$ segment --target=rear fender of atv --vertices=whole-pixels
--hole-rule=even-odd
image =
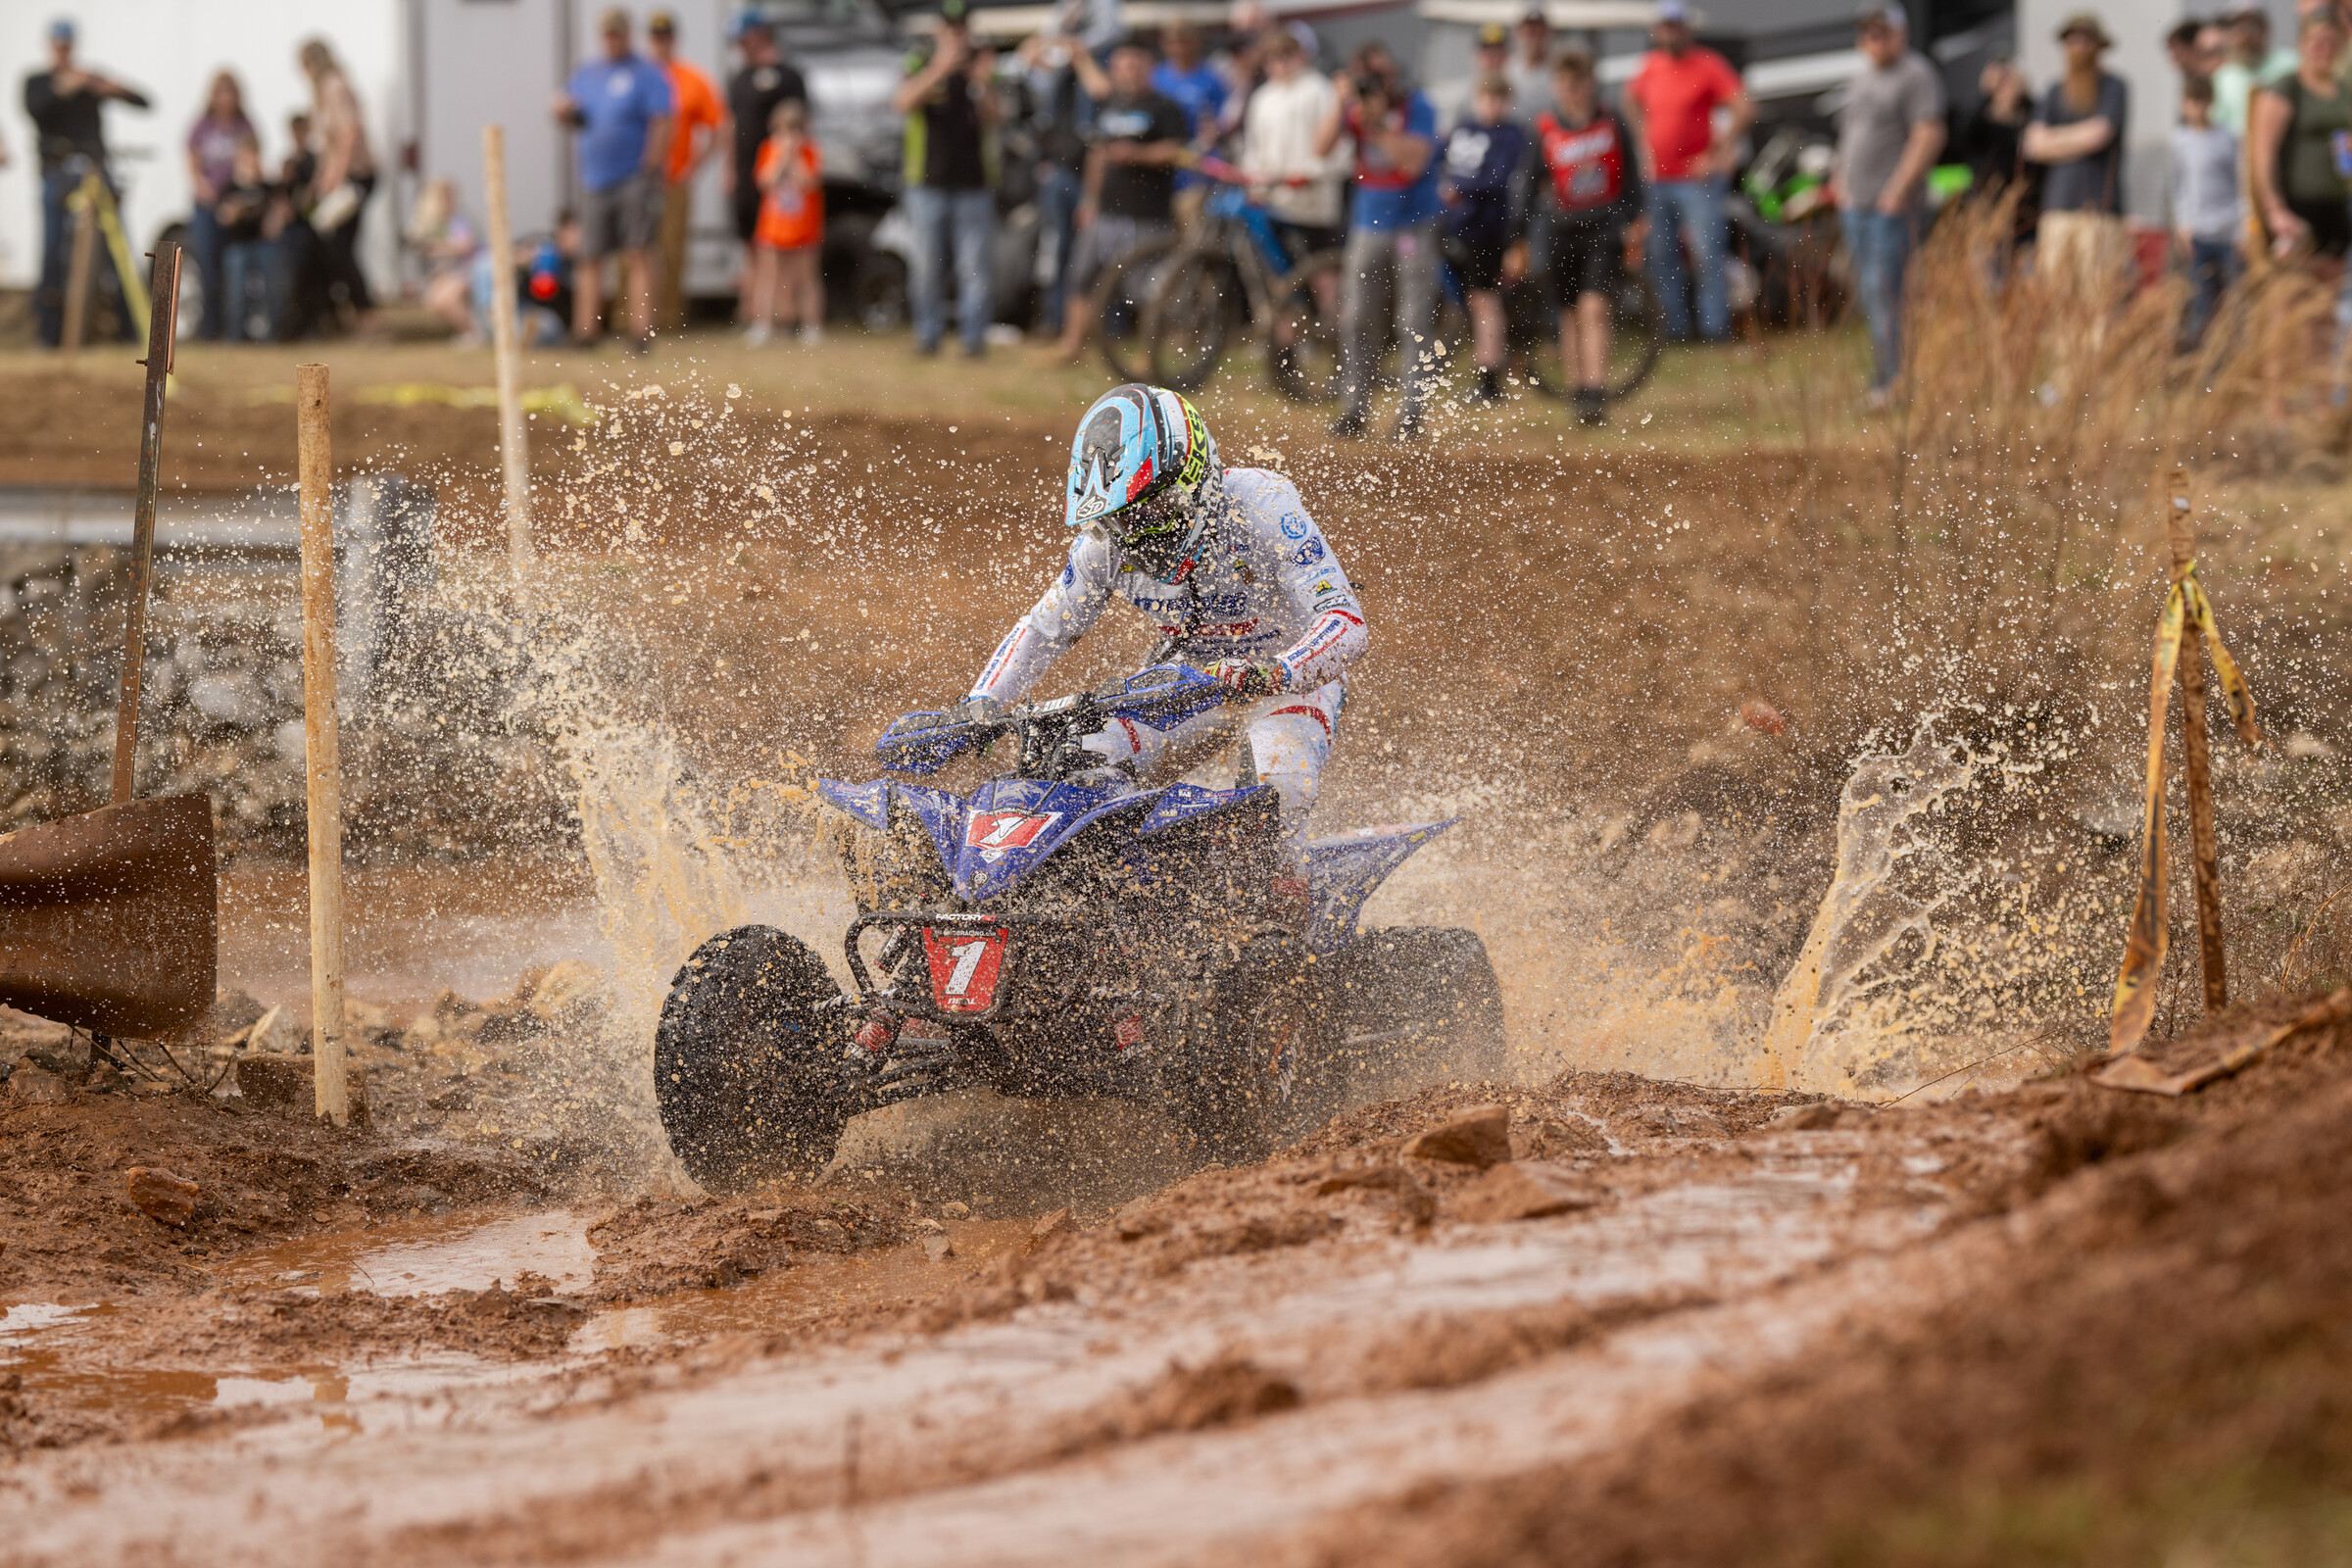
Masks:
[[[1304,845],[1312,914],[1302,938],[1308,950],[1320,956],[1334,955],[1354,941],[1362,906],[1403,859],[1458,821],[1458,817],[1431,823],[1377,826]]]

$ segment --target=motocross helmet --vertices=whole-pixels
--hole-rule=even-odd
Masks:
[[[1160,582],[1183,582],[1202,554],[1223,496],[1223,468],[1202,417],[1189,400],[1170,390],[1129,382],[1103,395],[1086,412],[1075,438],[1065,496],[1065,525],[1099,532]]]

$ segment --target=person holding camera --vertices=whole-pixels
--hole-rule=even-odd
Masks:
[[[910,287],[916,353],[928,357],[938,352],[946,324],[946,285],[951,262],[956,289],[958,333],[966,358],[984,358],[992,308],[991,249],[994,235],[1000,104],[992,85],[996,62],[995,51],[973,43],[966,0],[943,0],[930,47],[908,57],[906,76],[892,98],[892,109],[905,117],[904,204],[918,235]]]
[[[1358,50],[1350,70],[1337,81],[1336,100],[1317,136],[1317,156],[1328,156],[1344,136],[1355,144],[1354,196],[1343,269],[1341,311],[1345,357],[1342,393],[1347,406],[1330,432],[1340,438],[1361,437],[1367,430],[1371,392],[1392,318],[1403,359],[1403,402],[1395,435],[1405,440],[1419,435],[1434,363],[1433,331],[1438,281],[1439,219],[1436,111],[1427,98],[1404,82],[1395,58],[1385,46],[1375,41]]]

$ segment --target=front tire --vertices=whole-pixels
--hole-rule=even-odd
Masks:
[[[677,972],[664,1004],[655,1045],[656,1098],[672,1150],[693,1179],[711,1192],[735,1191],[770,1176],[814,1172],[827,1160],[858,1100],[843,1064],[848,1033],[840,1013],[818,1010],[839,994],[823,963],[799,940],[771,927],[753,925],[730,930],[704,943]]]

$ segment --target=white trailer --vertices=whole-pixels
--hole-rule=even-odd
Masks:
[[[517,236],[547,231],[576,193],[569,136],[553,121],[552,102],[574,67],[598,52],[601,0],[60,0],[78,22],[80,62],[142,91],[154,106],[145,112],[111,104],[106,111],[130,240],[142,249],[189,213],[190,184],[183,146],[217,70],[237,74],[271,171],[290,149],[287,118],[310,101],[294,53],[305,38],[323,37],[344,64],[362,104],[382,175],[363,224],[362,259],[374,285],[390,291],[416,280],[399,235],[420,182],[442,174],[454,179],[467,213],[480,216],[482,125],[506,125],[511,219]],[[804,62],[829,173],[854,179],[895,172],[896,134],[886,105],[902,67],[895,31],[873,0],[766,0],[784,34],[865,40],[859,47],[828,47]],[[9,107],[0,136],[11,157],[0,172],[0,286],[28,287],[37,279],[40,256],[39,183],[30,123],[22,111],[22,80],[47,65],[46,13],[29,6],[9,9],[0,24],[0,74],[8,79]],[[733,292],[738,257],[720,179],[724,149],[698,177],[687,279],[690,293],[718,296]],[[685,0],[662,7],[641,1],[623,7],[642,24],[655,9],[669,9],[679,20],[679,54],[723,85],[734,65],[724,35],[737,0]]]

